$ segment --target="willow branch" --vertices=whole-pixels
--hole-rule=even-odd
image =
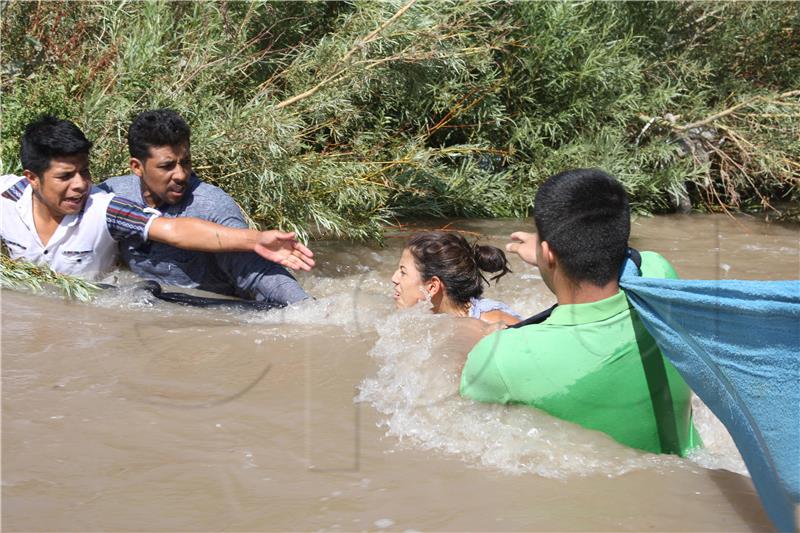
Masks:
[[[758,96],[751,99],[733,106],[699,121],[676,127],[677,130],[684,131],[704,125],[715,121],[723,117],[731,114],[737,110],[743,107],[749,106],[757,101],[765,99],[763,96]],[[793,90],[779,95],[779,98],[785,98],[800,95],[800,90]]]
[[[373,40],[387,27],[402,16],[418,0],[410,0],[391,17],[360,41],[344,55],[338,63],[339,64],[345,63],[354,53]],[[311,96],[333,80],[339,77],[343,71],[343,67],[324,79],[312,88],[304,92],[294,96],[281,102],[276,105],[276,109],[281,109]]]
[[[359,48],[375,39],[383,30],[399,18],[415,4],[417,0],[411,0],[399,9],[396,13],[375,30],[368,35],[363,41],[346,53],[340,61],[341,62],[346,62]]]

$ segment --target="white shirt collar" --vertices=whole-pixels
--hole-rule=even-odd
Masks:
[[[38,235],[33,217],[33,187],[29,184],[24,190],[20,200],[16,202],[16,208],[22,221],[27,227],[38,239]],[[62,238],[66,230],[79,222],[87,205],[85,203],[83,209],[77,213],[73,214],[65,215],[62,219],[56,231],[51,237],[48,246],[57,242]],[[87,198],[87,202],[91,199]]]

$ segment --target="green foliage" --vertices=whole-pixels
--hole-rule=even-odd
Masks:
[[[384,224],[398,216],[518,216],[528,214],[537,185],[550,174],[575,166],[600,166],[616,174],[626,185],[638,211],[670,210],[682,194],[705,208],[764,208],[776,199],[800,202],[800,96],[800,10],[790,2],[510,2],[491,0],[384,2],[28,2],[13,0],[2,3],[2,127],[0,158],[5,171],[19,171],[17,140],[25,124],[44,111],[72,119],[94,140],[93,175],[103,178],[127,172],[126,128],[133,116],[144,109],[168,105],[184,115],[193,128],[193,160],[198,175],[230,192],[255,223],[313,234],[362,239],[380,238]]]
[[[4,249],[0,253],[0,288],[31,290],[35,292],[44,292],[47,287],[53,287],[66,298],[82,301],[89,301],[99,289],[96,285],[77,277],[57,273],[45,265],[37,265],[22,261],[11,260]]]

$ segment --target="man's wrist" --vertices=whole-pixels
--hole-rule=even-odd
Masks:
[[[261,242],[262,232],[257,230],[251,229],[247,229],[246,232],[247,232],[246,236],[247,246],[248,251],[255,252],[257,245]]]

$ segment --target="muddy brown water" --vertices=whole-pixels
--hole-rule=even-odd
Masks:
[[[7,531],[189,531],[356,530],[758,531],[771,529],[741,461],[725,430],[699,401],[695,412],[707,449],[688,459],[646,454],[627,449],[598,434],[556,420],[529,408],[475,405],[454,395],[456,346],[452,333],[456,319],[431,315],[422,308],[398,314],[393,308],[389,279],[399,257],[403,238],[390,236],[385,247],[336,242],[315,243],[320,267],[300,280],[318,300],[294,309],[259,314],[191,309],[148,302],[132,291],[102,296],[93,304],[67,303],[57,298],[2,290],[2,530]],[[722,216],[669,216],[637,219],[633,227],[632,245],[664,254],[684,278],[800,279],[800,228]],[[533,269],[512,258],[513,273],[487,292],[528,315],[550,304],[552,300]],[[449,226],[481,234],[484,242],[502,245],[510,231],[530,228],[530,221],[461,221]]]

